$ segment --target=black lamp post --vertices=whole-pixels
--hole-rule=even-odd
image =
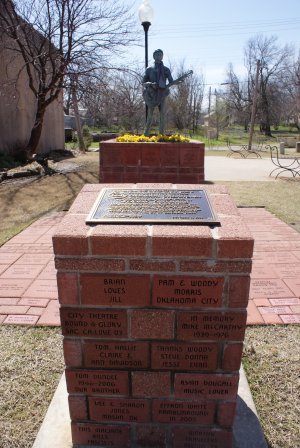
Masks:
[[[148,31],[150,26],[153,19],[153,9],[151,5],[149,4],[149,0],[143,0],[143,1],[138,10],[138,13],[141,24],[143,26],[145,37],[145,70],[148,66]],[[146,119],[147,121],[148,108],[146,104]]]
[[[138,10],[138,13],[141,24],[143,26],[145,35],[145,68],[149,67],[148,66],[148,31],[150,26],[153,19],[153,9],[151,5],[149,4],[149,0],[143,0],[143,1]]]

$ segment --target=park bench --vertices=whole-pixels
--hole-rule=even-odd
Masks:
[[[263,142],[257,143],[252,144],[251,149],[248,148],[248,144],[234,145],[233,146],[229,140],[228,139],[227,144],[227,145],[229,152],[227,153],[227,157],[229,157],[237,155],[243,157],[241,158],[246,158],[251,155],[255,155],[257,158],[261,158],[261,152],[264,151],[264,147]]]
[[[291,156],[279,154],[278,146],[267,145],[266,148],[270,150],[271,161],[276,166],[269,175],[270,177],[276,173],[275,179],[281,174],[285,172],[292,174],[293,178],[300,176],[300,156]]]

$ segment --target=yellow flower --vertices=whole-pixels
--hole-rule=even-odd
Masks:
[[[170,136],[159,134],[156,136],[148,137],[144,135],[137,135],[125,134],[116,138],[117,143],[118,142],[189,142],[190,140],[189,138],[182,136],[181,135],[177,133]]]

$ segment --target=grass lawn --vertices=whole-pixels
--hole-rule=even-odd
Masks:
[[[62,339],[59,329],[4,326],[0,326],[0,348],[1,352],[0,379],[1,390],[0,401],[0,448],[31,448],[34,440],[63,370]],[[299,418],[299,369],[300,361],[299,348],[300,326],[280,326],[248,327],[246,333],[244,356],[244,366],[269,446],[273,448],[299,448],[300,433]],[[98,183],[98,153],[88,153],[71,160],[80,166],[77,171],[41,178],[33,181],[6,183],[1,184],[0,199],[1,226],[0,231],[0,245],[41,216],[50,211],[67,209],[85,183]],[[238,205],[262,205],[287,223],[300,223],[300,182],[278,180],[273,182],[222,182],[227,186]]]

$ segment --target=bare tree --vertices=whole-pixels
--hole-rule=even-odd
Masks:
[[[26,70],[28,81],[28,86],[34,94],[36,106],[36,114],[29,140],[25,149],[28,158],[32,157],[36,150],[41,134],[45,112],[48,106],[57,99],[61,92],[65,76],[74,74],[78,76],[95,70],[102,66],[111,66],[110,58],[123,48],[135,41],[134,22],[128,7],[123,6],[118,0],[33,0],[29,2],[25,0],[2,0],[0,7],[0,30],[9,38],[6,42],[10,49],[23,58],[22,70]]]
[[[138,132],[144,125],[144,102],[142,96],[142,70],[123,69],[120,67],[119,69],[103,70],[96,76],[91,79],[86,80],[86,85],[82,87],[85,93],[82,97],[81,104],[88,109],[88,114],[98,126],[104,126],[110,128],[114,125],[122,128],[129,132]]]
[[[300,52],[298,56],[294,62],[285,72],[283,79],[284,88],[287,93],[285,102],[284,107],[286,122],[293,125],[300,131]]]
[[[202,74],[197,75],[193,73],[193,76],[186,79],[176,87],[172,88],[169,103],[169,107],[171,118],[175,127],[180,130],[187,129],[192,130],[192,132],[196,132],[200,118],[204,93],[204,78]],[[181,62],[178,69],[175,77],[180,77],[187,71],[183,62]]]
[[[250,79],[246,80],[245,79],[241,79],[235,74],[234,69],[232,64],[229,64],[227,72],[226,82],[223,84],[226,84],[226,103],[229,114],[233,120],[243,125],[246,132],[249,125],[251,113],[252,98],[251,94],[253,87]]]
[[[261,131],[266,135],[271,136],[271,126],[276,120],[275,112],[279,110],[278,103],[281,84],[280,80],[285,72],[287,66],[291,65],[291,59],[293,51],[291,47],[287,45],[281,48],[277,42],[277,36],[266,37],[259,35],[247,41],[245,52],[246,65],[248,70],[248,78],[252,86],[254,84],[256,65],[257,60],[261,60],[259,77],[260,87],[260,92],[258,104],[258,115],[260,122]]]

